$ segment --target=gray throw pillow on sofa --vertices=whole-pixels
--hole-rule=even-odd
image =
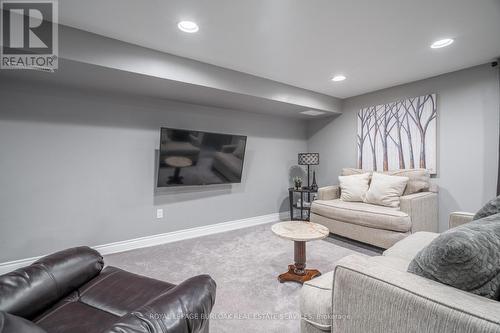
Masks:
[[[500,213],[500,196],[499,196],[494,199],[490,201],[485,205],[474,215],[473,220],[477,220],[494,214]]]
[[[441,283],[492,299],[498,299],[500,291],[500,214],[495,214],[446,231],[436,238],[426,247],[419,252],[411,262],[407,271]]]

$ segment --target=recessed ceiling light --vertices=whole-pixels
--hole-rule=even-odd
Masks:
[[[335,76],[331,79],[331,80],[335,82],[337,82],[344,81],[346,78],[346,76],[342,75],[337,75]]]
[[[442,48],[451,45],[454,41],[454,40],[450,38],[448,38],[444,39],[438,40],[432,43],[430,47],[434,49],[438,48]]]
[[[199,27],[195,22],[191,21],[182,21],[178,23],[178,28],[182,31],[189,33],[194,33],[198,31],[199,29]]]
[[[326,112],[314,110],[306,110],[308,111],[303,111],[299,113],[310,116],[316,116],[324,114]]]

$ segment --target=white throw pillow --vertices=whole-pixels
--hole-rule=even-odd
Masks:
[[[338,176],[341,190],[341,194],[340,199],[344,201],[357,201],[362,202],[364,199],[364,197],[369,188],[370,173],[362,173],[364,174],[359,174],[347,176]]]
[[[379,205],[391,207],[399,207],[400,203],[400,198],[404,191],[409,179],[408,177],[387,175],[385,174],[374,172],[372,176],[370,187],[365,196],[364,202]]]

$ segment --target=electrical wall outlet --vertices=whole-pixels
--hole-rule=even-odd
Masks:
[[[157,209],[156,212],[156,217],[157,219],[161,219],[165,216],[164,215],[163,209]]]

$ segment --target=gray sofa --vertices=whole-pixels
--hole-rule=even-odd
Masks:
[[[224,145],[221,151],[214,154],[213,169],[217,171],[227,180],[231,182],[239,182],[240,180],[243,163],[242,155],[245,149],[238,146],[241,144]]]
[[[398,170],[388,172],[391,174],[407,176],[410,180],[404,193],[400,200],[400,208],[387,207],[359,202],[348,202],[340,200],[340,186],[329,186],[318,189],[318,200],[312,202],[310,220],[328,227],[331,233],[366,243],[386,249],[415,232],[421,231],[438,232],[438,202],[437,187],[430,183],[430,178],[428,172],[422,169]],[[346,175],[364,172],[357,169],[351,169],[345,168],[341,175]]]
[[[203,134],[200,134],[197,136],[190,134],[177,140],[175,140],[167,136],[162,138],[161,143],[160,152],[167,152],[160,155],[160,161],[165,164],[165,159],[172,156],[178,156],[185,157],[191,159],[192,165],[196,165],[199,159],[200,151],[199,147],[203,139]]]
[[[460,290],[407,272],[408,265],[416,254],[439,234],[427,232],[417,232],[400,241],[384,252],[382,256],[370,257],[362,255],[352,255],[344,258],[337,263],[335,270],[305,283],[301,291],[300,305],[301,309],[301,333],[336,332],[436,332],[445,333],[450,332],[465,333],[480,332],[487,333],[500,332],[500,302]],[[450,217],[450,228],[471,221],[473,214],[462,213],[453,213]]]

